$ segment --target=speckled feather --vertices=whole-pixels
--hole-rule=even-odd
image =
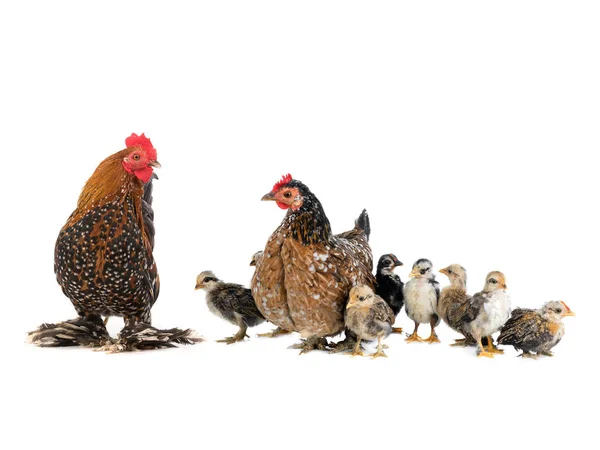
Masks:
[[[525,352],[547,352],[560,342],[564,334],[564,324],[560,321],[551,321],[543,317],[540,310],[517,308],[512,311],[510,319],[504,325],[498,338],[498,343],[504,345],[512,345],[515,349],[519,349]]]
[[[376,340],[380,335],[385,338],[391,333],[395,317],[393,311],[387,303],[380,296],[375,296],[374,303],[368,307],[364,307],[359,303],[355,303],[353,307],[349,305],[346,309],[345,319],[346,327],[363,340]]]
[[[240,325],[238,318],[248,327],[253,327],[265,321],[264,317],[257,308],[250,289],[244,287],[238,284],[219,282],[214,289],[206,292],[206,298],[208,307],[214,314],[235,325]]]
[[[319,201],[306,186],[294,179],[286,185],[298,187],[304,195],[304,204],[297,210],[289,209],[282,223],[269,238],[252,280],[252,291],[258,307],[268,321],[287,330],[300,332],[303,337],[334,335],[341,331],[344,325],[343,315],[349,290],[356,284],[374,285],[372,254],[364,228],[368,228],[368,217],[365,210],[357,221],[355,229],[333,236],[329,222]]]

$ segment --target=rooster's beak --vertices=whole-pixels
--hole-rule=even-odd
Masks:
[[[157,161],[150,161],[149,163],[148,161],[148,166],[159,169],[160,167],[161,169],[161,164]]]
[[[273,201],[275,200],[273,191],[266,194],[261,198],[261,201]]]

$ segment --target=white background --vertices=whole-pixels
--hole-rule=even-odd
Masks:
[[[0,8],[0,123],[1,175],[2,368],[3,448],[288,448],[474,448],[583,446],[598,406],[597,372],[587,363],[596,359],[598,232],[599,15],[596,2],[456,2],[253,1],[100,3],[56,2],[3,2]],[[259,198],[287,171],[307,184],[322,202],[335,232],[348,230],[363,207],[370,212],[374,255],[393,251],[406,265],[396,271],[405,279],[415,259],[429,257],[437,269],[454,262],[468,268],[470,293],[481,289],[488,270],[503,270],[515,306],[536,307],[551,299],[565,300],[578,316],[566,319],[566,335],[551,358],[523,361],[512,348],[493,360],[477,360],[473,350],[447,346],[457,335],[441,324],[439,346],[407,345],[399,335],[388,338],[388,360],[313,353],[301,356],[286,347],[297,341],[297,336],[225,346],[213,340],[235,333],[235,328],[208,313],[202,292],[193,292],[196,273],[210,268],[222,279],[248,284],[251,277],[250,259],[280,222],[284,212]],[[193,327],[208,339],[197,347],[132,354],[108,355],[85,349],[40,349],[24,344],[25,333],[41,324],[75,317],[52,274],[55,237],[75,205],[80,189],[102,159],[121,148],[131,131],[151,137],[163,167],[155,187],[156,255],[162,282],[161,295],[153,311],[156,327]],[[112,318],[109,330],[116,335],[123,322]],[[402,312],[398,322],[411,331],[412,325]],[[252,335],[272,328],[267,324],[250,331]]]

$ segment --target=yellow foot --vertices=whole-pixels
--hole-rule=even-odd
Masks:
[[[477,355],[479,357],[484,357],[493,358],[494,356],[494,354],[484,350],[485,351],[479,351]]]
[[[452,345],[451,343],[450,346],[456,346],[465,347],[470,346],[474,344],[473,341],[465,339],[455,339],[455,341]]]
[[[372,359],[374,359],[380,357],[386,357],[387,359],[387,356],[383,350],[379,351],[378,351],[372,355]]]
[[[352,357],[359,356],[364,356],[362,349],[357,349],[359,350],[354,350],[351,354]]]
[[[403,333],[403,328],[399,327],[395,327],[397,328],[392,328],[392,333],[396,333],[399,334]]]
[[[435,343],[439,343],[441,342],[435,333],[428,338],[422,341],[430,344]]]
[[[487,351],[494,354],[504,354],[504,350],[497,348],[499,347],[493,346],[491,347],[487,347]]]
[[[538,357],[539,356],[528,352],[524,352],[521,354],[517,356],[524,358],[537,359]]]
[[[417,333],[415,332],[406,338],[405,341],[409,343],[414,342],[422,342],[423,340],[419,337]]]
[[[539,354],[550,357],[553,357],[554,356],[552,352],[548,351],[547,352],[543,351],[541,352],[539,352]]]
[[[257,334],[257,337],[263,337],[272,338],[277,337],[283,335],[289,334],[292,332],[279,327],[278,327],[272,331],[267,333]]]

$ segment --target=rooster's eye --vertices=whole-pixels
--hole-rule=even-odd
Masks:
[[[140,155],[138,154],[134,154],[132,158],[136,161],[140,159]]]
[[[289,192],[285,192],[284,195],[285,198],[290,198],[291,196],[291,192],[287,191]]]

